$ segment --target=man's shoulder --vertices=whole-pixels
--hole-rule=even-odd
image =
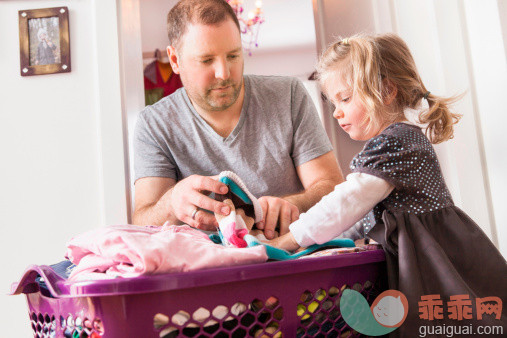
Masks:
[[[245,76],[246,81],[251,85],[252,89],[257,90],[267,89],[268,90],[277,90],[281,88],[290,88],[296,85],[301,82],[298,78],[289,76],[269,75],[252,75],[250,74]]]
[[[184,88],[179,88],[178,90],[154,103],[154,104],[147,106],[141,111],[140,115],[145,119],[150,119],[165,118],[173,114],[177,114],[183,111],[186,105],[185,100]]]

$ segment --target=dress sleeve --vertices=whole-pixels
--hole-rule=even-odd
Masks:
[[[398,189],[414,189],[413,184],[411,184],[422,171],[424,163],[423,157],[416,145],[410,144],[405,144],[397,136],[381,134],[367,142],[364,148],[351,162],[350,167],[352,172],[369,174],[383,179]]]
[[[313,207],[306,212],[300,215],[300,218],[289,226],[290,231],[299,245],[305,247],[316,243],[321,244],[335,238],[351,227],[368,213],[377,204],[388,196],[394,187],[386,181],[377,177],[365,174],[354,173],[347,176],[347,180],[335,187],[334,191],[324,197]]]

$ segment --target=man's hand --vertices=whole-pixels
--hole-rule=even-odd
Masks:
[[[264,196],[258,199],[263,211],[263,220],[256,225],[258,229],[264,230],[264,234],[267,239],[273,239],[275,236],[275,229],[279,224],[279,232],[281,236],[289,232],[289,225],[299,218],[299,211],[298,207],[283,198],[268,196]]]
[[[281,237],[289,231],[289,225],[298,219],[300,212],[305,212],[316,203],[325,195],[331,192],[337,184],[343,182],[343,176],[335,158],[331,151],[305,163],[296,168],[298,175],[305,190],[303,192],[283,197],[284,198],[266,196],[258,199],[264,212],[264,220],[256,225],[258,229],[264,229],[264,234],[267,239],[271,239],[275,237],[273,230],[275,229],[278,223]]]
[[[214,192],[220,194],[227,192],[227,186],[212,177],[194,175],[186,178],[177,183],[174,179],[161,177],[146,177],[137,180],[135,184],[135,208],[133,218],[133,223],[139,225],[161,225],[168,221],[174,224],[179,224],[179,222],[184,222],[194,227],[206,230],[215,230],[218,224],[213,214],[199,209],[204,209],[224,215],[228,215],[230,211],[229,207],[225,204],[214,200],[205,195],[210,192]]]
[[[180,181],[174,186],[171,197],[171,205],[172,213],[181,221],[193,227],[205,230],[214,230],[219,226],[213,214],[205,211],[207,210],[227,216],[230,212],[230,208],[224,203],[215,200],[205,195],[211,192],[218,194],[223,194],[227,193],[228,189],[226,185],[210,177],[196,175],[192,175]]]

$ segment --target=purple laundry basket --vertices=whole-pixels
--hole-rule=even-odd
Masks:
[[[352,288],[364,294],[370,304],[387,287],[386,278],[385,256],[382,250],[372,250],[331,256],[196,271],[192,272],[146,276],[135,278],[92,281],[69,282],[61,278],[48,266],[32,266],[28,268],[19,282],[13,284],[12,294],[26,293],[29,310],[29,318],[35,337],[260,337],[357,337],[361,335],[347,327],[340,314],[338,301],[344,288]],[[48,287],[50,295],[43,295],[36,280],[38,276],[42,277]]]

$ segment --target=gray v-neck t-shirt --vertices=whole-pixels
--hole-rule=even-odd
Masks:
[[[296,171],[297,167],[332,150],[331,144],[319,119],[313,102],[300,80],[289,77],[244,75],[245,97],[239,121],[230,135],[224,138],[215,132],[196,111],[190,101],[184,88],[179,89],[171,95],[144,109],[139,115],[134,134],[134,157],[135,179],[146,177],[166,177],[180,180],[194,174],[208,176],[216,175],[227,170],[235,172],[242,179],[254,196],[280,196],[301,192],[303,188]]]

